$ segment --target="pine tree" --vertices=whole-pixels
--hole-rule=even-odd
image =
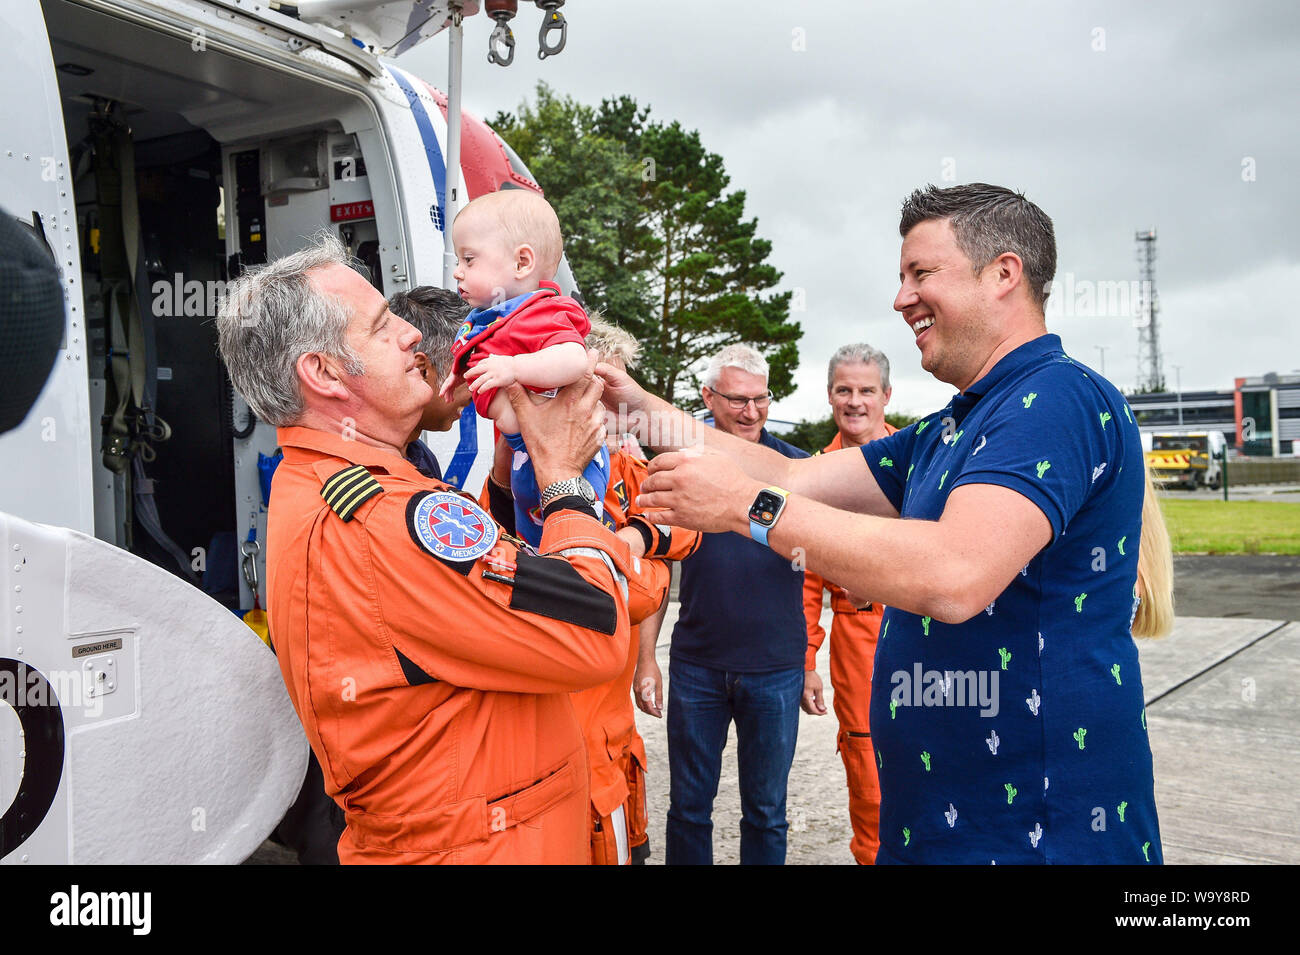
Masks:
[[[792,374],[798,360],[799,325],[789,320],[790,293],[771,293],[782,274],[767,262],[772,243],[757,236],[757,219],[744,217],[745,191],[726,192],[730,180],[720,156],[705,149],[697,131],[687,131],[676,121],[666,124],[650,120],[650,111],[627,96],[605,99],[597,110],[557,96],[541,83],[535,107],[523,104],[516,115],[499,113],[492,125],[520,154],[556,208],[566,235],[566,252],[586,302],[634,334],[644,347],[638,378],[651,389],[683,406],[699,407],[699,378],[708,357],[727,344],[745,341],[762,351],[770,364],[769,386],[778,399],[793,392]]]

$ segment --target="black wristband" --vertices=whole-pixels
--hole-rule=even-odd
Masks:
[[[644,519],[631,519],[627,525],[639,531],[644,543],[644,554],[649,557],[653,552],[655,540],[654,535],[647,523]]]
[[[578,495],[567,495],[556,499],[548,503],[542,512],[544,520],[551,515],[561,510],[572,510],[581,512],[594,518],[598,517],[594,508],[586,499]]]
[[[489,507],[493,518],[506,532],[512,535],[516,535],[515,516],[512,494],[508,488],[504,488],[499,485],[489,476],[488,483]]]

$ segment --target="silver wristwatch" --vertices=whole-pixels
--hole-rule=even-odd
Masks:
[[[596,496],[594,488],[585,478],[578,476],[550,483],[542,492],[540,499],[540,504],[543,510],[553,501],[568,496],[574,496],[582,498],[589,505],[593,507],[596,503]]]

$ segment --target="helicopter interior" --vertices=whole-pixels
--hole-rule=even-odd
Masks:
[[[254,458],[275,451],[274,428],[257,423],[231,387],[216,349],[215,317],[226,283],[245,267],[300,248],[324,223],[343,218],[331,226],[371,269],[372,282],[382,290],[374,191],[384,191],[388,208],[395,208],[395,186],[373,108],[355,89],[361,74],[336,62],[337,82],[209,46],[199,33],[128,20],[66,0],[47,0],[43,4],[58,80],[75,195],[87,318],[92,430],[95,434],[95,536],[120,545],[189,580],[232,609],[251,606],[247,567],[241,581],[239,547],[250,535],[265,539],[264,500]],[[134,278],[146,352],[129,357],[146,365],[146,404],[171,430],[146,417],[145,471],[159,521],[149,522],[147,504],[100,458],[106,423],[114,415],[113,324],[101,297],[104,242],[114,241],[100,226],[106,203],[122,202],[122,217],[138,216],[140,243]],[[135,194],[101,195],[99,166],[108,160],[104,124],[127,128],[134,155]]]

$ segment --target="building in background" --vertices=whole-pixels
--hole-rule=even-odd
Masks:
[[[1234,378],[1234,389],[1152,393],[1127,396],[1143,433],[1186,434],[1218,431],[1244,456],[1289,456],[1300,452],[1300,374],[1267,373],[1261,376]]]
[[[1234,395],[1236,428],[1236,443],[1246,454],[1265,455],[1293,455],[1300,449],[1300,374],[1280,375],[1276,373],[1268,373],[1259,377],[1235,379]]]

